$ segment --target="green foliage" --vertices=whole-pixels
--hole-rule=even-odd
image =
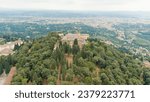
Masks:
[[[141,78],[143,70],[142,65],[139,61],[135,60],[132,56],[126,53],[121,52],[117,49],[111,46],[109,46],[97,40],[93,40],[89,39],[89,40],[86,45],[85,45],[80,49],[78,44],[78,40],[77,39],[75,40],[71,51],[71,49],[70,45],[66,43],[62,43],[59,36],[55,33],[50,33],[48,36],[34,40],[25,44],[19,48],[19,49],[15,55],[15,57],[17,60],[17,73],[13,80],[12,84],[56,84],[59,82],[62,84],[87,84],[92,85],[90,84],[98,85],[96,84],[109,85],[113,85],[120,84],[118,85],[134,84],[132,85],[141,84],[149,84],[149,75],[150,74],[145,71],[143,77],[143,79]],[[73,64],[70,66],[68,66],[65,56],[65,54],[73,54]]]
[[[101,73],[100,78],[102,80],[102,84],[106,85],[111,84],[108,82],[110,82],[108,77],[105,73]]]
[[[20,46],[21,45],[15,44],[14,49],[14,51],[19,50]]]
[[[56,83],[57,78],[54,76],[49,76],[48,79],[48,84],[55,85]]]
[[[19,84],[25,84],[23,83],[32,84],[56,84],[57,70],[59,65],[63,65],[64,62],[65,64],[63,49],[64,48],[58,47],[54,50],[55,45],[59,40],[60,39],[57,33],[51,33],[46,37],[40,38],[36,40],[31,41],[27,43],[20,47],[20,48],[15,55],[17,62],[16,66],[18,71],[16,76],[14,78],[13,83],[19,82]],[[18,75],[20,75],[24,78],[18,78]],[[52,81],[54,82],[49,82]]]
[[[71,49],[70,45],[65,42],[63,45],[64,49],[64,52],[68,54],[70,54],[72,50]]]
[[[72,81],[73,80],[73,76],[74,74],[73,69],[68,69],[66,72],[66,81]]]
[[[9,55],[7,56],[1,56],[0,59],[0,76],[2,74],[5,69],[5,73],[8,74],[11,68],[15,63],[15,61],[14,56]]]
[[[3,67],[1,62],[0,65],[0,76],[3,72]]]
[[[94,69],[89,71],[90,65],[89,67],[88,62],[92,63],[99,68],[100,68],[99,78],[100,78],[96,83],[107,85],[108,84],[143,84],[143,82],[140,77],[142,73],[142,67],[140,63],[134,59],[131,55],[125,54],[121,52],[115,48],[107,45],[98,41],[89,40],[88,44],[84,46],[83,47],[81,51],[82,52],[78,52],[74,59],[76,65],[78,66],[74,67],[79,71],[75,72],[80,75],[82,77],[93,77],[93,79],[97,79],[96,77],[94,78],[91,73],[95,68]],[[95,80],[94,80],[90,83],[94,83]],[[91,81],[86,81],[89,82]],[[82,67],[82,71],[81,69]],[[85,69],[86,67],[86,71]],[[86,74],[83,74],[84,73]]]
[[[150,85],[150,69],[148,68],[146,69],[144,69],[143,77],[144,79],[144,84],[146,85]]]
[[[73,44],[72,51],[73,55],[76,55],[80,50],[78,43],[78,41],[79,40],[75,39]]]

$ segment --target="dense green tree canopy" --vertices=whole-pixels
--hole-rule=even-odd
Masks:
[[[62,43],[60,38],[57,33],[50,33],[48,36],[37,39],[26,43],[22,46],[18,50],[15,55],[16,61],[17,73],[13,79],[12,84],[97,84],[108,85],[106,84],[112,85],[121,84],[126,85],[131,84],[129,85],[144,84],[149,84],[150,82],[150,70],[146,69],[144,70],[140,60],[136,59],[131,55],[122,52],[115,48],[115,47],[107,45],[99,41],[94,39],[90,39],[88,40],[86,45],[85,45],[81,48],[79,48],[78,41],[77,39],[75,40],[73,45],[71,49],[71,46],[67,43]],[[68,67],[68,59],[66,58],[66,54],[68,58],[73,60],[72,64]]]

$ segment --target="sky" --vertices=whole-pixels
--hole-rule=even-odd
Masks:
[[[150,0],[0,0],[0,9],[12,9],[29,10],[81,10],[88,11],[86,10],[103,11],[150,11]]]

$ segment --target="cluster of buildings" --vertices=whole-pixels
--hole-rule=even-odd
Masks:
[[[83,45],[86,44],[86,40],[89,38],[89,34],[79,34],[81,33],[74,34],[68,33],[70,34],[66,34],[66,35],[62,37],[62,42],[66,42],[70,44],[70,46],[73,46],[74,40],[77,39],[78,41],[79,46],[81,49]]]

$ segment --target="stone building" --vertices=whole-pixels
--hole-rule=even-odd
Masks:
[[[90,34],[78,34],[80,33],[76,34],[74,34],[68,33],[70,34],[66,34],[62,39],[62,42],[66,42],[70,44],[70,46],[73,46],[73,43],[76,38],[78,41],[78,45],[79,43],[80,49],[85,43],[86,45],[86,40],[88,39],[89,35]]]

